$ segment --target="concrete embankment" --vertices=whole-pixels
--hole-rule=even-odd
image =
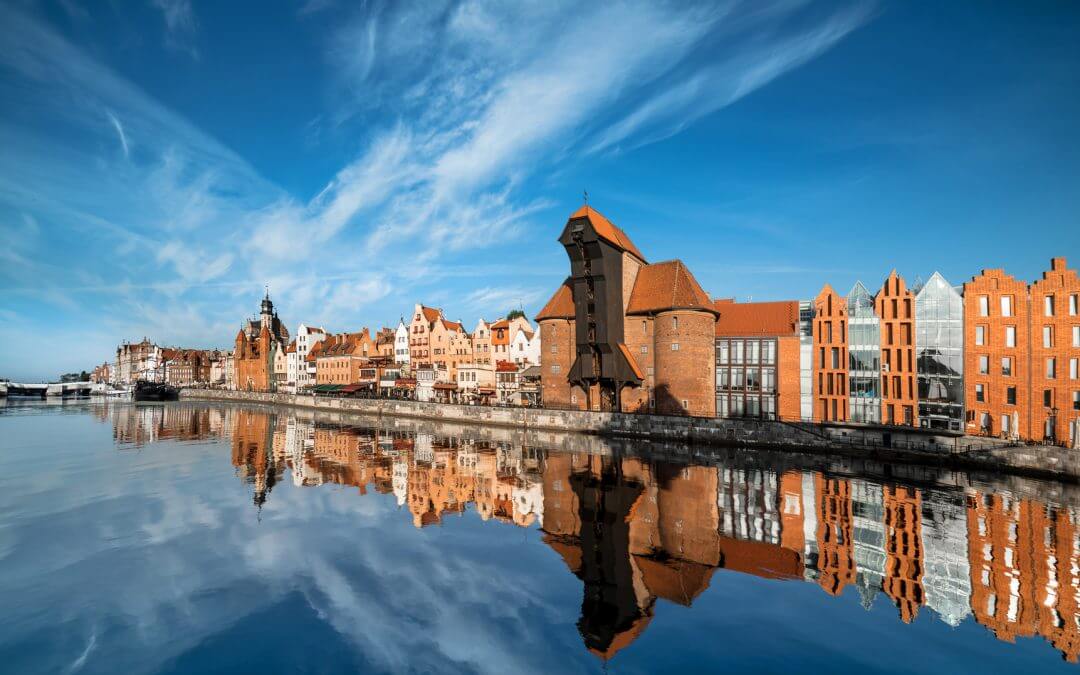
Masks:
[[[308,395],[193,389],[184,389],[180,395],[187,400],[214,400],[288,406],[374,418],[389,417],[421,419],[466,426],[498,427],[524,430],[539,436],[568,433],[640,441],[652,444],[684,444],[726,447],[753,447],[850,456],[870,459],[1008,472],[1037,477],[1079,479],[1080,475],[1080,452],[1049,446],[1012,446],[996,440],[893,427],[807,424],[772,421],[705,418],[501,407],[468,406],[395,400],[315,397]]]

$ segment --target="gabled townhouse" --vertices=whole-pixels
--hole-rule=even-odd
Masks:
[[[393,359],[396,342],[396,333],[395,329],[384,327],[378,331],[375,337],[376,352],[378,356]]]
[[[510,342],[510,360],[519,366],[538,365],[540,358],[540,330],[532,330],[531,326],[527,329],[518,330]]]
[[[293,383],[293,391],[297,391],[315,384],[315,364],[307,358],[312,347],[328,335],[322,327],[310,327],[302,323],[298,327],[295,341],[296,345],[295,356],[290,357],[287,353],[289,373],[287,380],[291,379]]]
[[[457,364],[472,362],[472,354],[471,339],[460,322],[449,321],[441,317],[434,322],[428,335],[432,363],[445,366],[452,382],[456,378]]]
[[[491,325],[482,318],[478,322],[472,333],[473,362],[479,364],[493,365],[492,356]]]
[[[408,365],[410,362],[410,336],[409,327],[401,318],[395,332],[394,362],[400,365]]]
[[[430,343],[431,332],[436,322],[443,318],[442,309],[427,307],[418,303],[415,307],[409,327],[409,347],[410,351],[409,358],[412,365],[416,366],[432,362],[432,349]]]

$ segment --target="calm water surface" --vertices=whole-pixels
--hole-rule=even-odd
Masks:
[[[374,422],[368,427],[296,411],[193,404],[0,404],[0,669],[6,672],[338,672],[637,672],[718,670],[768,672],[1073,672],[1080,647],[1078,507],[1080,490],[1074,486],[789,455],[593,444],[593,452],[571,452],[555,438],[549,447],[529,447],[504,430],[450,432],[418,422]]]

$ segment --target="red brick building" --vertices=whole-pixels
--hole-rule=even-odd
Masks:
[[[752,417],[777,418],[796,421],[800,419],[799,301],[737,303],[728,298],[713,303],[719,315],[716,325],[717,417]]]
[[[542,387],[545,405],[597,410],[652,411],[663,414],[710,416],[715,414],[715,327],[717,314],[712,302],[683,263],[678,260],[650,264],[625,233],[588,205],[572,214],[559,238],[571,261],[571,274],[536,317],[542,332]]]
[[[846,421],[848,417],[847,371],[848,367],[847,326],[847,301],[826,284],[814,301],[813,340],[814,385],[814,422]]]
[[[1058,443],[1075,441],[1076,420],[1080,418],[1080,316],[1080,280],[1075,270],[1067,269],[1065,258],[1054,258],[1048,271],[1030,287],[1031,345],[1031,390],[1030,431],[1032,439]]]
[[[918,395],[916,388],[916,371],[914,342],[915,330],[915,298],[902,279],[893,269],[875,298],[875,310],[880,322],[881,348],[881,419],[884,424],[902,424],[908,426],[917,426]]]
[[[272,391],[274,387],[274,350],[285,350],[289,340],[288,330],[280,320],[267,293],[261,304],[261,312],[258,318],[249,319],[238,333],[235,340],[234,361],[234,389],[246,391]]]

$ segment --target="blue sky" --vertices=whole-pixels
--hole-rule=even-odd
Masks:
[[[1055,254],[1080,262],[1079,8],[1073,3],[820,3],[796,0],[714,3],[352,3],[310,0],[305,3],[61,2],[0,1],[0,340],[0,377],[39,379],[100,363],[126,338],[198,347],[228,347],[243,318],[255,311],[265,283],[290,328],[305,320],[339,331],[391,323],[421,300],[471,324],[522,304],[534,313],[565,275],[568,263],[554,239],[587,188],[591,203],[626,230],[651,261],[682,257],[711,295],[761,299],[810,298],[825,281],[845,291],[859,278],[873,288],[894,268],[911,279],[939,270],[957,284],[986,267],[1003,267],[1021,278],[1035,279]]]

